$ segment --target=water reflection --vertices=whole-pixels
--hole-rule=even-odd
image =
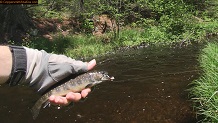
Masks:
[[[145,49],[133,50],[122,52],[118,52],[115,54],[102,58],[98,58],[99,63],[96,69],[108,71],[110,75],[114,76],[115,80],[112,82],[103,83],[95,87],[91,94],[85,100],[65,108],[59,110],[52,108],[43,109],[40,113],[38,118],[34,121],[29,110],[39,97],[35,94],[27,87],[14,87],[14,89],[7,87],[0,87],[0,94],[2,98],[0,102],[0,116],[1,114],[0,122],[14,123],[27,122],[37,123],[42,122],[49,122],[58,123],[63,122],[68,123],[72,122],[85,123],[126,122],[131,123],[140,123],[144,122],[155,123],[191,123],[196,122],[195,115],[190,106],[191,103],[187,100],[188,95],[186,90],[189,83],[198,76],[197,63],[196,59],[198,51],[198,47],[191,46],[184,48],[160,48],[153,48],[149,47]]]

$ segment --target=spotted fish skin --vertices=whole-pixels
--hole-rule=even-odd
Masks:
[[[111,80],[115,78],[113,77],[109,77],[107,73],[102,71],[99,72],[93,72],[85,73],[75,78],[70,80],[59,86],[51,90],[42,96],[35,104],[32,108],[31,110],[33,115],[33,119],[36,119],[38,115],[43,104],[45,104],[44,108],[45,107],[49,104],[50,104],[49,100],[48,100],[51,95],[59,96],[63,96],[70,92],[79,92],[86,88],[91,87],[100,83],[104,81]]]

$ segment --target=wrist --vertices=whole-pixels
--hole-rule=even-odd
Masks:
[[[0,65],[0,75],[1,79],[0,80],[0,84],[4,83],[8,80],[11,73],[12,65],[12,55],[10,50],[8,46],[0,46],[0,51],[1,49],[0,56],[0,62],[1,60]]]
[[[27,60],[26,49],[25,51],[24,47],[20,46],[9,46],[10,52],[11,50],[12,60],[12,64],[11,73],[7,82],[10,86],[14,86],[21,82],[23,79],[24,78],[25,78],[27,66]]]

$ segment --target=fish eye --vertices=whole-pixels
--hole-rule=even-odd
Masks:
[[[109,75],[105,74],[104,73],[104,77],[110,78],[109,77]]]
[[[109,73],[105,71],[101,71],[98,73],[105,75],[107,75]]]

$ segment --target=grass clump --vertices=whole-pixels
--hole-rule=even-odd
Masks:
[[[98,39],[91,36],[75,36],[77,37],[72,37],[71,43],[72,42],[74,42],[74,48],[70,47],[69,46],[66,50],[66,55],[72,57],[80,58],[95,57],[99,55],[105,54],[107,52],[112,50],[112,48],[110,44],[107,44],[103,43],[101,39]]]
[[[96,56],[104,54],[113,50],[112,44],[110,43],[105,43],[103,42],[104,38],[103,37],[99,38],[97,38],[91,35],[87,35],[79,34],[81,35],[65,36],[59,35],[61,36],[56,36],[52,41],[42,37],[37,38],[23,44],[23,46],[25,46],[36,49],[43,50],[47,51],[48,53],[63,54],[73,58],[81,58],[96,57]]]
[[[202,52],[199,57],[200,66],[202,70],[202,74],[199,79],[196,80],[192,82],[193,87],[190,90],[191,97],[195,104],[195,106],[194,106],[197,111],[197,114],[202,118],[201,121],[204,122],[218,122],[218,43],[209,43],[202,51]]]

